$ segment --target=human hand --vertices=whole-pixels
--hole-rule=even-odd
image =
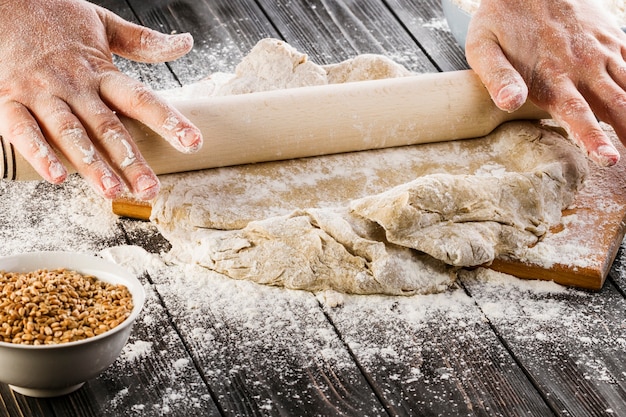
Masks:
[[[0,1],[0,55],[3,59],[0,69],[0,134],[14,146],[45,180],[56,184],[65,180],[68,173],[55,151],[59,151],[100,194],[108,198],[118,197],[126,188],[138,198],[147,200],[155,197],[159,189],[158,178],[146,163],[116,113],[139,120],[163,137],[181,152],[193,152],[202,145],[201,133],[184,116],[161,100],[146,86],[121,73],[112,62],[112,53],[141,62],[161,62],[173,60],[187,53],[194,43],[190,35],[167,35],[127,22],[107,10],[82,0],[23,0],[19,1]]]
[[[617,24],[594,0],[482,0],[478,11],[474,14],[467,34],[466,53],[468,62],[484,83],[496,105],[506,111],[513,111],[520,107],[528,98],[538,106],[549,112],[591,159],[602,166],[611,166],[619,161],[619,153],[602,130],[595,116],[612,126],[622,142],[626,142],[626,37]]]

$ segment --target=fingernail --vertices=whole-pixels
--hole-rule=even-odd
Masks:
[[[616,148],[610,145],[600,145],[593,154],[593,160],[601,166],[607,167],[615,165],[620,160],[620,155]]]
[[[67,172],[64,166],[59,162],[52,162],[49,167],[49,172],[52,179],[55,183],[63,181],[66,177],[67,176]]]
[[[120,182],[114,177],[110,175],[106,174],[101,177],[101,181],[103,188],[104,193],[107,195],[112,192],[117,192],[117,191],[120,187]]]
[[[137,180],[135,184],[135,192],[137,196],[141,198],[146,200],[154,198],[157,194],[160,188],[158,180],[151,176],[147,175],[141,175]]]
[[[525,100],[525,91],[520,85],[516,84],[509,84],[501,89],[498,93],[496,100],[497,105],[502,109],[508,111],[513,111],[517,109],[523,105]]]
[[[174,34],[168,38],[169,41],[172,48],[177,49],[190,49],[193,45],[194,41],[192,35],[189,33],[181,33],[179,34]]]
[[[197,150],[201,147],[202,143],[202,138],[200,134],[196,130],[187,128],[188,129],[183,129],[176,134],[180,143],[186,148],[185,151],[189,152],[193,152]]]

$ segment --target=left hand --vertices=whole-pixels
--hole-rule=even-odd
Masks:
[[[99,193],[108,198],[115,198],[127,189],[137,197],[145,200],[155,198],[159,188],[159,181],[142,156],[118,117],[118,113],[141,121],[182,152],[196,151],[202,144],[201,132],[181,114],[162,100],[146,86],[120,72],[112,62],[112,53],[141,62],[162,62],[176,59],[189,51],[194,43],[190,35],[166,35],[126,21],[109,11],[83,0],[21,0],[0,2],[0,54],[3,58],[0,67],[0,134],[15,146],[43,178],[53,183],[60,183],[66,178],[67,172],[56,152],[60,152]]]

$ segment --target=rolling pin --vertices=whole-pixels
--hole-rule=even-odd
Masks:
[[[142,154],[157,174],[164,174],[235,165],[443,141],[485,136],[502,123],[510,120],[548,118],[548,114],[529,103],[516,112],[506,113],[495,106],[478,77],[470,70],[421,74],[407,77],[287,89],[228,96],[173,99],[169,101],[194,123],[203,133],[204,145],[196,154],[181,154],[154,132],[139,122],[122,117],[122,121],[136,142]],[[37,180],[41,177],[32,168],[8,143],[0,138],[0,178],[11,180]]]

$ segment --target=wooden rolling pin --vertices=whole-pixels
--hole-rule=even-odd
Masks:
[[[545,118],[550,116],[529,103],[514,113],[503,112],[494,105],[482,83],[471,70],[422,74],[408,77],[278,90],[231,96],[171,100],[172,104],[201,129],[205,144],[199,152],[189,155],[180,154],[150,129],[135,120],[122,119],[145,158],[157,174],[163,174],[242,164],[295,158],[484,136],[507,120]],[[40,178],[27,162],[5,141],[0,141],[0,178],[12,180],[35,180]]]

